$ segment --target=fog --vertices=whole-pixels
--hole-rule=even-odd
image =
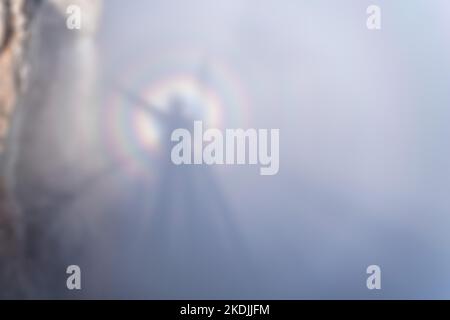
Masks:
[[[35,46],[37,70],[16,122],[20,124],[12,139],[18,142],[10,161],[16,193],[27,219],[49,219],[50,223],[37,227],[37,262],[30,261],[34,289],[30,296],[208,299],[391,298],[449,298],[449,180],[450,56],[450,4],[446,1],[378,1],[382,9],[382,30],[372,32],[366,28],[366,8],[374,1],[279,1],[267,0],[187,1],[109,0],[104,3],[97,35],[73,40],[70,31],[42,32],[42,44]],[[169,121],[170,99],[177,96],[191,117],[223,130],[230,128],[280,129],[280,169],[277,175],[261,176],[257,165],[174,166],[169,157],[171,146]],[[82,293],[65,292],[65,265],[80,264],[83,276]],[[366,290],[367,266],[380,265],[382,272],[382,291]]]

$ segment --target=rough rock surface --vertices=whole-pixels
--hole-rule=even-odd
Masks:
[[[68,0],[0,0],[0,194],[0,288],[0,297],[47,297],[45,290],[56,292],[48,280],[36,277],[40,269],[46,269],[58,259],[58,253],[50,242],[59,240],[50,236],[53,224],[58,219],[52,207],[56,197],[55,192],[68,192],[84,175],[79,171],[66,174],[78,159],[81,152],[89,152],[93,144],[86,143],[89,133],[89,122],[84,111],[92,105],[95,98],[93,90],[95,81],[95,47],[89,39],[93,36],[99,15],[101,1]],[[66,29],[66,7],[73,4],[81,6],[83,14],[83,30],[73,31]],[[61,136],[64,128],[68,136]]]

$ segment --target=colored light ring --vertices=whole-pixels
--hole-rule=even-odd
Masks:
[[[215,59],[208,58],[207,79],[192,68],[192,56],[186,54],[181,57],[166,55],[154,60],[152,64],[141,63],[136,59],[129,59],[135,63],[125,67],[126,72],[120,72],[119,83],[134,93],[140,96],[162,112],[166,112],[171,98],[176,96],[186,103],[186,112],[189,117],[198,120],[203,120],[207,127],[222,128],[226,125],[232,127],[247,127],[249,116],[249,100],[244,93],[246,92],[234,72],[224,64]],[[142,170],[147,172],[155,169],[155,160],[159,155],[160,145],[167,142],[160,141],[161,123],[142,109],[126,99],[122,93],[118,91],[112,92],[106,97],[98,118],[100,125],[105,151],[110,158],[131,173],[141,174]]]

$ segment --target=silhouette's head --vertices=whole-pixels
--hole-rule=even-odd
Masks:
[[[174,96],[170,98],[169,105],[169,111],[171,114],[175,114],[181,116],[182,116],[185,110],[184,103],[182,97],[178,96],[179,95],[174,95]]]

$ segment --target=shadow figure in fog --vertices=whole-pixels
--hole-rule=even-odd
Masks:
[[[194,165],[174,165],[171,160],[171,134],[176,129],[183,128],[192,132],[194,119],[187,115],[188,104],[178,96],[171,98],[166,112],[152,105],[140,97],[128,91],[123,91],[126,98],[134,107],[139,108],[157,120],[162,130],[161,142],[160,177],[159,188],[150,223],[150,246],[152,255],[155,259],[159,259],[161,270],[172,276],[175,274],[190,279],[193,285],[208,273],[215,272],[229,274],[233,264],[238,268],[248,259],[244,242],[233,219],[233,215],[222,189],[208,166]]]

